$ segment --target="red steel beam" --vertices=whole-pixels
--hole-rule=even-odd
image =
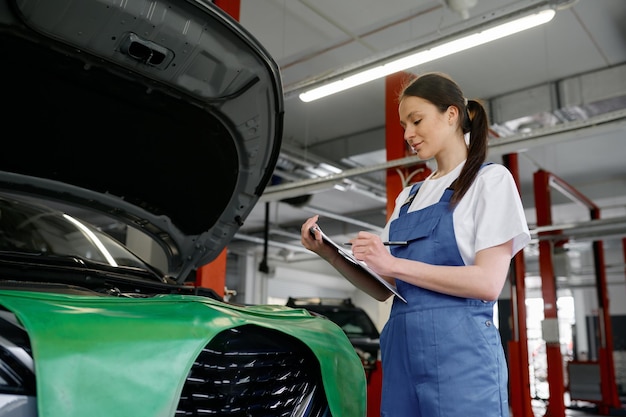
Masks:
[[[509,279],[511,284],[512,326],[512,340],[508,341],[509,364],[510,405],[513,417],[535,417],[531,404],[529,366],[528,342],[527,338],[526,313],[525,265],[524,254],[521,250],[513,259]],[[508,154],[503,156],[504,165],[511,171],[519,192],[520,188],[518,154]]]
[[[598,403],[598,410],[601,415],[610,415],[612,410],[621,408],[621,402],[618,395],[613,356],[613,340],[605,266],[603,245],[601,241],[593,241],[593,248],[597,291],[599,309],[600,333],[599,361],[601,382],[601,399]],[[552,187],[573,201],[584,204],[589,210],[591,219],[600,219],[600,209],[588,198],[556,175],[541,170],[534,173],[535,187],[535,198],[537,214],[537,226],[544,226],[552,224],[551,214],[550,191]],[[554,416],[560,416],[564,413],[561,409],[563,395],[563,369],[560,348],[556,343],[547,344],[548,357],[550,401],[548,406],[547,415]],[[552,243],[548,240],[540,240],[540,268],[542,279],[542,289],[544,296],[544,317],[557,320],[555,279],[552,264]],[[540,237],[554,232],[539,233]]]
[[[386,157],[387,161],[391,161],[413,155],[411,154],[404,140],[404,131],[399,123],[398,106],[398,96],[407,80],[414,75],[406,72],[399,72],[385,77],[385,125]],[[401,168],[393,168],[387,169],[386,176],[386,187],[387,203],[386,207],[387,219],[391,216],[394,207],[395,199],[405,186],[417,182],[426,178],[432,172],[423,161],[415,164]]]
[[[196,272],[195,286],[204,287],[212,289],[219,295],[224,297],[226,291],[227,247],[218,256],[218,257],[209,264],[199,267]],[[215,0],[215,4],[239,22],[240,14],[240,0]]]
[[[556,282],[553,264],[553,242],[549,240],[539,240],[539,266],[542,285],[542,293],[544,304],[544,339],[546,339],[546,350],[548,369],[547,377],[549,390],[549,400],[546,410],[546,416],[555,417],[565,417],[563,362],[558,337],[554,337],[554,332],[558,333],[558,327]],[[537,226],[546,226],[552,224],[550,184],[550,174],[540,170],[534,174],[534,192],[537,220]],[[549,232],[543,232],[538,235],[547,234]],[[545,338],[548,332],[549,337]]]

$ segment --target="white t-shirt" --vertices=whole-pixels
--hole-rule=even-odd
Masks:
[[[490,164],[481,169],[470,188],[458,204],[453,214],[454,230],[461,256],[467,266],[474,264],[475,254],[480,250],[501,244],[513,239],[512,257],[530,242],[530,234],[520,196],[510,171],[501,164]],[[419,192],[412,202],[408,210],[410,212],[429,206],[439,201],[445,190],[459,175],[464,163],[460,163],[454,170],[442,177],[435,179],[427,178],[420,187]],[[383,241],[389,240],[389,223],[397,218],[401,206],[408,198],[412,186],[408,186],[396,198],[394,211],[380,236]]]

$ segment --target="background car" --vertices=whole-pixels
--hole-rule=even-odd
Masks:
[[[0,416],[89,416],[245,416],[360,417],[364,415],[366,380],[360,361],[346,335],[336,324],[298,309],[276,306],[244,306],[224,302],[214,291],[188,284],[195,271],[221,254],[257,202],[273,172],[282,140],[283,91],[276,63],[250,34],[211,2],[179,0],[157,2],[129,1],[1,0],[0,5],[0,46],[5,56],[1,68],[5,151],[0,153]]]
[[[353,304],[352,300],[349,298],[340,299],[336,298],[300,297],[290,297],[287,302],[286,306],[297,308],[302,308],[323,316],[337,324],[345,333],[354,347],[362,362],[365,371],[368,377],[376,370],[380,354],[380,334],[374,323],[364,309]]]

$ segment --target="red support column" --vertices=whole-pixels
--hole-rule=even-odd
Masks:
[[[621,409],[621,404],[617,391],[613,354],[613,342],[608,291],[606,277],[603,245],[601,241],[593,241],[594,264],[596,279],[596,287],[599,307],[600,337],[599,358],[602,400],[598,402],[598,409],[601,415],[610,415],[614,409]],[[537,210],[537,226],[551,225],[550,187],[555,188],[573,201],[580,203],[589,208],[591,219],[600,219],[600,210],[593,202],[561,179],[544,171],[538,171],[535,175],[535,199]],[[550,400],[548,410],[548,416],[556,416],[551,411],[560,412],[560,404],[556,406],[554,410],[550,408],[554,398],[559,402],[553,395],[559,395],[563,381],[562,361],[559,347],[558,353],[559,361],[552,366],[562,368],[558,374],[551,377],[557,370],[551,370],[551,361],[556,361],[557,352],[548,345],[548,379],[550,391]],[[552,270],[552,250],[550,241],[540,241],[540,265],[542,280],[542,285],[554,286],[554,278]],[[552,299],[553,290],[549,288],[544,292],[545,317],[556,318],[556,298]],[[548,302],[555,302],[548,308]],[[545,297],[547,293],[550,297],[549,301]],[[546,259],[542,261],[542,254]],[[553,390],[553,382],[556,386]]]
[[[509,370],[510,402],[513,417],[534,417],[531,402],[530,391],[529,360],[527,334],[525,301],[526,297],[525,282],[525,265],[524,254],[521,250],[514,258],[510,275],[512,308],[512,328],[513,340],[509,341],[508,348],[509,356],[508,360]],[[518,154],[507,154],[503,158],[505,164],[511,172],[517,185],[519,193],[520,189]]]
[[[225,293],[226,271],[227,249],[224,249],[217,258],[208,264],[197,269],[196,276],[196,286],[200,287],[209,288],[215,291],[219,296],[224,297]]]
[[[563,363],[558,335],[558,324],[556,282],[553,266],[553,242],[550,240],[539,240],[539,258],[544,310],[543,336],[546,342],[546,351],[548,368],[549,399],[546,411],[546,416],[555,417],[565,417]],[[534,174],[534,192],[538,227],[552,225],[549,174],[540,170]],[[538,234],[541,239],[542,233]]]
[[[387,161],[405,158],[412,155],[408,148],[404,139],[404,132],[399,122],[398,105],[398,96],[407,80],[413,75],[405,72],[399,72],[386,77],[385,82],[385,133]],[[391,215],[394,207],[395,199],[405,186],[424,179],[432,172],[422,161],[413,165],[401,168],[393,168],[387,169],[386,178],[387,208],[387,220]]]
[[[224,298],[226,283],[226,269],[227,249],[225,248],[218,256],[215,260],[208,264],[199,268],[196,274],[196,285],[212,289],[220,296]],[[240,0],[215,0],[214,3],[236,20],[239,21],[240,13]]]
[[[600,327],[600,338],[599,359],[601,383],[602,400],[598,405],[598,410],[601,415],[611,415],[614,409],[621,409],[621,401],[618,394],[617,387],[613,354],[614,347],[610,311],[610,302],[608,294],[603,245],[602,241],[593,241],[594,260],[596,277],[596,290],[598,298]],[[591,210],[592,219],[600,219],[599,209],[595,208]]]
[[[376,365],[376,367],[369,376],[367,386],[367,417],[380,417],[381,396],[382,382],[382,365],[379,359]]]
[[[216,5],[227,13],[236,20],[239,21],[240,17],[240,7],[241,3],[240,0],[214,0],[215,5]]]
[[[600,344],[598,355],[598,360],[600,369],[601,389],[602,400],[598,402],[598,412],[603,415],[610,415],[616,410],[623,410],[617,389],[613,353],[613,336],[610,313],[610,301],[608,291],[604,256],[603,241],[593,241],[593,246],[596,292],[598,299],[599,312],[598,319],[600,324],[599,328],[600,332],[599,336]],[[564,181],[551,174],[551,186],[557,189],[574,201],[584,205],[589,209],[591,220],[600,219],[600,210],[598,206]]]

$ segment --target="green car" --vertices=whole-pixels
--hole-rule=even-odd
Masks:
[[[150,1],[76,0],[0,0],[0,44],[5,58],[1,67],[5,149],[0,154],[0,417],[125,417],[223,416],[242,417],[363,417],[366,413],[366,378],[360,359],[340,326],[301,309],[282,306],[246,306],[225,302],[212,290],[191,285],[197,269],[217,259],[246,219],[271,178],[279,153],[283,127],[283,92],[277,64],[249,33],[211,2],[186,0]]]

